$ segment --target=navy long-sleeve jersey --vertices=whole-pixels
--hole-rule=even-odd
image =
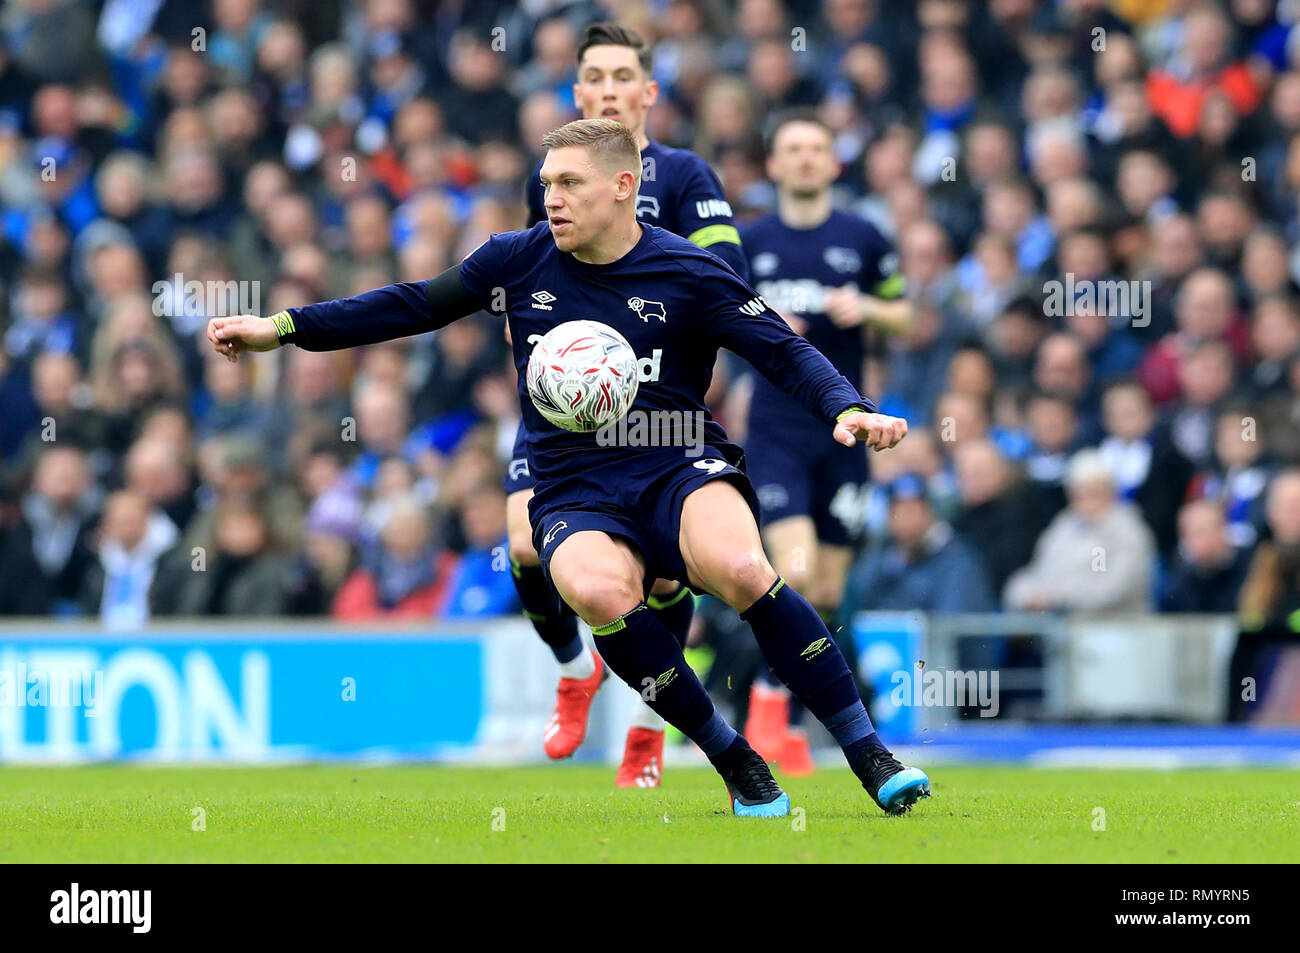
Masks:
[[[742,279],[749,280],[748,263],[741,247],[741,238],[719,179],[704,159],[688,150],[675,149],[650,140],[646,148],[641,151],[642,175],[637,198],[637,215],[639,220],[668,230],[715,254],[728,264]],[[539,163],[525,189],[530,226],[546,219]]]
[[[572,433],[553,426],[534,407],[526,392],[526,368],[534,344],[550,329],[569,320],[590,319],[610,325],[626,338],[640,360],[640,384],[632,410],[698,412],[708,442],[726,442],[726,435],[703,404],[719,347],[731,348],[781,389],[789,393],[829,429],[850,406],[875,407],[813,347],[790,330],[753,289],[713,255],[669,231],[642,223],[640,242],[618,261],[603,265],[587,264],[557,249],[545,222],[526,230],[496,234],[463,260],[458,273],[468,295],[461,314],[432,314],[427,281],[399,283],[353,297],[292,309],[280,326],[291,329],[285,340],[311,350],[337,349],[433,330],[478,309],[505,309],[511,331],[522,412],[529,434],[534,477],[540,482],[560,480],[623,455],[663,454],[680,463],[680,448],[600,446],[595,433]]]

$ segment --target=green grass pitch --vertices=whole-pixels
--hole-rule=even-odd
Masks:
[[[883,816],[846,770],[824,770],[809,778],[783,779],[796,812],[785,819],[739,819],[728,814],[723,786],[708,768],[670,768],[658,790],[614,790],[612,768],[575,765],[505,768],[333,765],[257,767],[156,767],[120,765],[0,768],[0,862],[1100,862],[1300,862],[1300,772],[1280,769],[1183,770],[1179,771],[1039,769],[1017,767],[937,766],[931,771],[935,796],[901,819]]]

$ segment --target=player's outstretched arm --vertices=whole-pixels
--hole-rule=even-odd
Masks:
[[[265,351],[290,342],[308,350],[322,351],[349,348],[435,330],[482,309],[486,303],[464,286],[460,264],[431,280],[396,283],[354,296],[281,311],[267,319],[248,315],[231,318],[215,318],[209,323],[208,337],[218,352],[235,361],[240,351]]]

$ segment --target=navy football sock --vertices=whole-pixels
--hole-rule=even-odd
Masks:
[[[662,597],[651,594],[646,600],[647,606],[655,612],[657,618],[672,632],[680,647],[685,647],[694,611],[694,596],[685,585],[680,585],[674,593]]]
[[[524,566],[512,560],[512,578],[523,608],[523,612],[544,642],[550,647],[557,661],[563,664],[576,658],[583,651],[583,643],[578,631],[577,619],[563,602],[550,583],[540,565]]]
[[[718,714],[709,695],[686,662],[674,637],[644,602],[613,621],[592,629],[601,657],[618,676],[642,696],[648,706],[698,745],[712,761],[732,745],[738,734]]]
[[[759,646],[772,670],[801,702],[830,732],[852,763],[863,748],[881,744],[858,693],[852,673],[824,622],[808,602],[779,578],[768,592],[739,616],[752,627]]]

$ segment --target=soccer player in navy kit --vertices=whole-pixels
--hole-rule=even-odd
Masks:
[[[575,99],[585,118],[606,118],[623,122],[631,129],[641,147],[642,177],[636,208],[639,220],[665,228],[718,256],[745,278],[748,270],[730,208],[716,174],[700,156],[650,141],[645,132],[645,115],[658,98],[658,85],[651,77],[651,54],[638,34],[609,22],[589,25],[578,48]],[[560,601],[545,577],[532,541],[527,509],[534,485],[527,454],[527,429],[521,422],[505,478],[512,576],[526,616],[561,664],[556,707],[544,731],[544,748],[550,758],[568,758],[584,740],[590,706],[605,674],[604,666],[580,638],[575,618]],[[621,787],[655,787],[661,780],[665,722],[642,702],[633,717],[615,784]],[[684,645],[693,611],[693,595],[679,583],[659,580],[647,601]],[[547,219],[540,180],[534,173],[526,189],[530,226]],[[540,299],[539,309],[551,305]]]
[[[833,151],[833,133],[812,112],[794,111],[781,116],[770,131],[767,173],[777,187],[777,210],[748,224],[741,232],[753,284],[770,306],[856,386],[860,387],[867,332],[903,332],[911,319],[911,304],[901,297],[905,289],[892,244],[867,220],[833,208],[831,187],[841,171]],[[829,623],[837,611],[858,535],[863,493],[868,475],[866,454],[861,447],[846,447],[819,439],[814,416],[767,380],[756,374],[748,415],[747,470],[761,505],[763,538],[778,573],[804,594]],[[768,672],[755,681],[745,733],[757,751],[793,774],[810,773],[813,765],[805,734],[791,723],[788,691]]]
[[[637,221],[635,206],[641,164],[637,142],[625,124],[599,119],[572,122],[546,136],[543,169],[548,223],[491,237],[460,264],[431,280],[399,283],[346,299],[291,309],[264,319],[249,315],[211,320],[207,335],[217,351],[237,360],[240,350],[265,351],[289,343],[317,351],[355,346],[436,329],[489,306],[503,288],[537,488],[529,506],[534,542],[559,595],[592,627],[603,660],[661,716],[698,744],[725,782],[733,812],[740,816],[783,816],[790,804],[762,758],[723,720],[684,658],[678,640],[644,602],[656,577],[682,580],[727,602],[749,623],[769,665],[836,739],[865,790],[885,812],[901,813],[930,791],[925,772],[899,764],[875,732],[843,656],[815,609],[780,578],[763,552],[750,483],[735,465],[740,454],[703,405],[719,347],[729,347],[798,400],[839,443],[891,448],[906,435],[907,422],[880,414],[824,357],[771,312],[758,294],[717,258],[677,235]],[[532,345],[557,324],[582,318],[599,320],[620,332],[639,355],[662,350],[658,372],[640,383],[632,411],[694,413],[704,422],[705,447],[699,458],[679,447],[607,444],[595,433],[573,433],[553,426],[533,407],[524,382]],[[632,300],[660,302],[663,319],[645,319]],[[547,291],[553,310],[532,309],[539,291]]]

